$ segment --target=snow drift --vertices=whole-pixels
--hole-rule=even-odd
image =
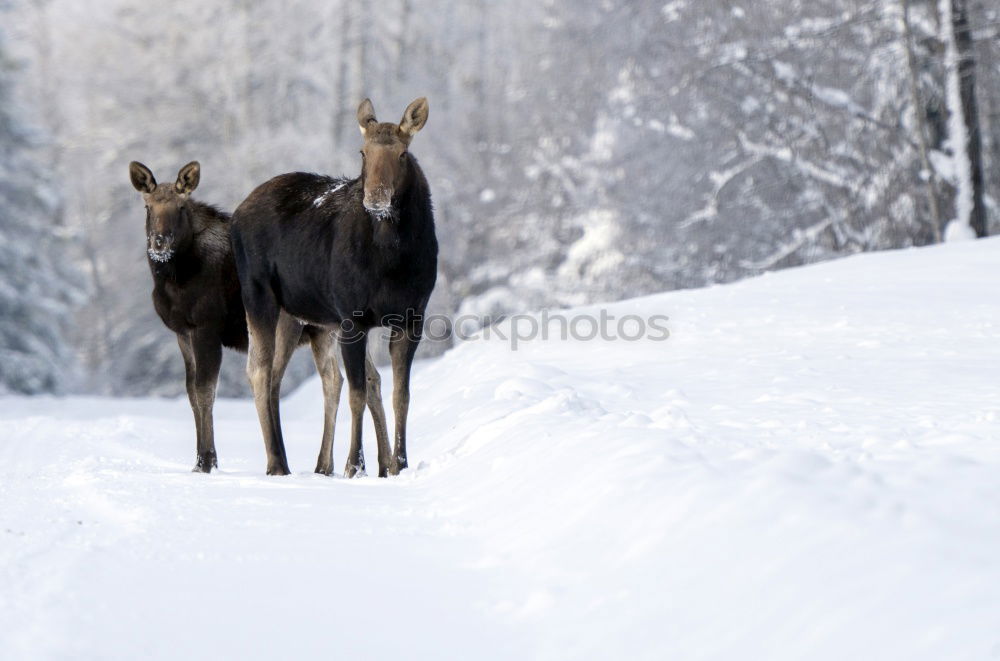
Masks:
[[[1,658],[253,658],[331,655],[346,658],[537,659],[983,659],[1000,653],[1000,378],[1000,241],[983,240],[916,250],[870,254],[707,289],[674,292],[606,306],[612,315],[669,315],[669,340],[521,340],[516,351],[499,338],[468,340],[440,359],[420,364],[414,376],[409,470],[398,478],[349,480],[312,475],[322,419],[319,384],[312,381],[282,402],[292,477],[266,478],[261,437],[251,401],[220,401],[215,414],[221,473],[206,476],[188,473],[194,457],[193,430],[187,400],[0,398],[0,635]],[[347,405],[342,406],[334,457],[344,466]],[[374,437],[368,429],[368,461],[374,465]],[[564,314],[596,314],[595,306]]]

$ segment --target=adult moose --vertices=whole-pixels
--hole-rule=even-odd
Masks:
[[[370,328],[388,326],[394,386],[393,401],[395,420],[394,451],[390,453],[384,417],[373,411],[378,444],[379,477],[397,473],[407,466],[406,431],[411,366],[422,332],[422,316],[436,280],[437,250],[429,186],[417,162],[408,149],[413,136],[424,126],[428,116],[428,101],[421,97],[408,105],[399,124],[377,122],[370,99],[362,102],[356,115],[363,138],[361,175],[354,179],[336,179],[315,174],[291,173],[277,176],[255,189],[235,212],[232,239],[251,338],[248,368],[265,442],[269,474],[287,474],[277,401],[265,396],[282,377],[272,369],[274,354],[286,351],[298,321],[338,329],[347,377],[352,421],[351,443],[344,473],[350,478],[365,471],[361,436],[365,401],[367,338]],[[315,472],[332,473],[332,447],[322,446]]]
[[[200,165],[196,161],[183,166],[173,184],[158,184],[149,168],[134,160],[129,167],[131,183],[141,193],[146,206],[147,255],[154,282],[153,297],[154,308],[166,326],[176,334],[185,365],[187,394],[194,414],[197,439],[197,460],[194,471],[207,473],[218,466],[214,440],[213,409],[223,346],[246,352],[248,345],[247,323],[230,242],[230,216],[214,207],[191,199],[190,195],[200,181]],[[331,445],[342,382],[333,339],[329,330],[313,326],[299,326],[287,353],[276,355],[273,370],[282,374],[296,345],[310,342],[325,394],[324,445]],[[373,411],[382,412],[377,370],[369,364],[372,384],[368,394]],[[276,391],[269,395],[276,400],[278,395]]]

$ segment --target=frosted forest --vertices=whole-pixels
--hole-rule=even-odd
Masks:
[[[929,244],[994,233],[1000,225],[1000,8],[986,0],[890,0],[602,2],[399,0],[371,11],[353,2],[174,1],[166,11],[133,1],[7,0],[2,6],[0,90],[0,387],[15,393],[64,392],[129,395],[182,393],[182,371],[175,343],[150,306],[141,201],[128,182],[126,164],[134,158],[165,174],[196,158],[204,170],[197,198],[231,211],[255,185],[280,172],[300,170],[354,176],[360,168],[354,110],[364,96],[393,109],[422,94],[432,100],[432,130],[422,137],[421,162],[431,178],[442,254],[433,312],[497,320],[512,313],[585,304],[716,283],[862,252]],[[226,358],[220,394],[246,394],[242,361]],[[289,382],[299,383],[312,369],[304,356],[292,365]],[[422,348],[430,356],[451,346],[446,340]]]

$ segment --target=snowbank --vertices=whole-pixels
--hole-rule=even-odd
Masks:
[[[414,377],[409,471],[397,478],[348,480],[312,475],[321,422],[319,383],[311,382],[283,402],[292,477],[265,478],[262,442],[250,401],[221,401],[215,417],[222,472],[208,476],[188,473],[195,451],[186,400],[0,398],[0,586],[0,658],[247,658],[336,655],[346,658],[443,659],[982,659],[1000,653],[1000,369],[1000,241],[982,240],[917,250],[864,255],[713,288],[669,293],[606,306],[608,315],[669,315],[669,340],[521,340],[515,352],[501,338],[469,340],[440,359],[420,364]],[[342,410],[335,453],[340,468],[346,454],[346,404]],[[368,464],[375,465],[373,437],[368,430]],[[597,307],[565,314],[598,314]]]

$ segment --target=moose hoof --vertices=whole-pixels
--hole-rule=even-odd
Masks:
[[[212,469],[218,467],[217,458],[213,455],[206,456],[199,456],[193,469],[192,472],[201,473],[210,473]]]
[[[390,466],[390,474],[395,476],[408,467],[407,458],[404,456],[400,457],[395,457],[392,462]]]
[[[356,465],[348,463],[345,467],[344,472],[344,476],[348,478],[361,477],[366,476],[366,472],[363,465]]]
[[[269,465],[267,469],[266,474],[270,476],[285,476],[290,474],[290,470],[287,466],[277,465],[271,466]]]
[[[333,474],[333,470],[332,466],[324,464],[317,464],[315,469],[315,473],[323,475],[329,476]]]

